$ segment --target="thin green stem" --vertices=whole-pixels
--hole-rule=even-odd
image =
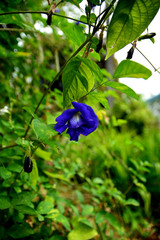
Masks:
[[[27,32],[36,33],[40,33],[38,31],[32,30],[21,29],[13,28],[0,28],[0,31],[7,31],[20,32]]]
[[[0,151],[2,151],[6,149],[7,149],[18,146],[17,144],[12,144],[14,145],[10,145],[5,147],[0,148]]]
[[[93,36],[98,30],[99,29],[100,29],[102,24],[103,24],[106,19],[107,16],[111,9],[114,5],[114,4],[116,1],[117,0],[113,0],[109,6],[105,9],[104,13],[98,23],[94,28],[93,31]]]
[[[46,11],[17,11],[19,12],[15,11],[10,12],[0,13],[0,16],[6,15],[19,14],[47,14],[48,16],[48,12]]]
[[[89,94],[97,89],[102,86],[110,80],[106,80],[108,81],[103,82],[92,89],[86,94],[82,97],[79,99],[82,99],[89,95]]]
[[[13,12],[0,13],[0,16],[8,15],[17,14],[44,14],[48,15],[48,12],[46,11],[17,11],[19,12],[11,11]],[[77,22],[77,21],[83,24],[87,25],[89,24],[85,22],[71,17],[65,16],[55,13],[51,14],[58,17],[60,17],[65,18],[73,21]],[[96,26],[92,25],[90,26],[94,27]]]
[[[160,74],[160,73],[157,68],[153,65],[147,57],[136,47],[136,49],[148,62],[154,69],[154,70]],[[132,43],[132,45],[133,45],[133,44]]]

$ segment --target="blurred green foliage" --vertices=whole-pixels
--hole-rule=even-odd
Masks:
[[[63,77],[59,76],[56,82],[51,84],[56,75],[72,54],[86,39],[85,25],[75,23],[59,16],[52,16],[52,24],[49,28],[46,23],[47,16],[42,14],[13,14],[0,16],[1,21],[0,26],[0,139],[0,239],[6,240],[15,239],[83,240],[93,239],[97,240],[114,239],[147,239],[147,237],[158,236],[160,184],[160,170],[159,153],[160,136],[158,123],[143,101],[132,99],[123,95],[124,93],[138,100],[138,97],[135,92],[121,83],[108,81],[113,77],[104,69],[100,69],[93,59],[97,59],[95,51],[87,60],[83,55],[88,49],[81,48],[78,55],[66,66]],[[69,136],[65,133],[58,135],[54,129],[55,119],[63,110],[63,105],[68,106],[63,97],[63,91],[70,95],[77,82],[83,81],[84,77],[87,83],[83,93],[78,89],[74,89],[74,96],[67,98],[68,103],[79,96],[87,104],[93,107],[99,119],[99,128],[87,137],[81,136],[79,142],[69,142]],[[49,11],[48,1],[27,1],[23,0],[9,1],[5,0],[1,4],[1,9],[0,13],[14,11]],[[68,16],[81,1],[65,1],[58,7],[61,15]],[[80,65],[77,71],[79,80],[72,78],[74,87],[70,85],[70,74],[65,77],[66,71],[75,71],[72,64],[76,59]],[[25,156],[30,156],[33,163],[33,168],[30,174],[23,171]],[[114,100],[113,108],[109,108],[107,99],[110,95]],[[93,37],[91,44],[95,50],[98,39]],[[106,85],[122,92],[122,94],[106,89]],[[143,67],[144,78],[150,74],[147,69]],[[95,17],[92,13],[89,25],[95,22]],[[126,74],[127,69],[124,65],[120,72]],[[103,49],[98,56],[98,59],[103,58]],[[35,112],[39,99],[43,100]],[[71,88],[69,93],[65,88],[65,84]],[[100,4],[100,1],[92,0],[93,4]],[[46,98],[42,98],[50,85]],[[104,81],[105,87],[98,88]],[[88,93],[93,86],[95,91]],[[136,63],[128,63],[134,65],[137,71]],[[141,77],[138,70],[137,77]],[[106,1],[108,5],[112,1]],[[89,16],[85,16],[86,21]]]

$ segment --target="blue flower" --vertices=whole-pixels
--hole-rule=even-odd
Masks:
[[[64,132],[67,128],[68,129],[67,132],[70,136],[70,140],[78,141],[79,135],[81,134],[85,136],[86,136],[95,130],[98,126],[98,118],[91,107],[83,103],[73,102],[72,103],[74,109],[70,109],[66,110],[59,116],[56,119],[57,122],[55,126],[55,130],[60,133]]]

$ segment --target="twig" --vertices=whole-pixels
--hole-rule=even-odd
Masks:
[[[48,15],[48,12],[46,11],[20,11],[16,12],[14,11],[12,12],[0,13],[0,16],[8,15],[17,14],[44,14]],[[59,17],[65,18],[71,20],[75,21],[76,23],[77,21],[83,24],[87,25],[89,24],[85,22],[77,19],[66,16],[60,15],[62,14],[53,13],[52,15]],[[90,25],[93,27],[94,27],[94,25]]]
[[[46,11],[17,11],[19,12],[15,11],[10,12],[0,13],[0,16],[6,15],[19,14],[48,14],[48,12]]]
[[[148,62],[154,69],[154,70],[160,74],[160,73],[157,68],[153,65],[147,57],[136,47],[136,49]]]
[[[0,148],[0,151],[2,151],[6,149],[18,146],[17,144],[12,144],[14,145],[10,145],[5,147]]]
[[[21,32],[29,32],[40,33],[38,31],[30,30],[23,29],[11,28],[0,28],[0,31],[8,31]]]
[[[93,31],[93,36],[98,30],[99,29],[100,29],[102,24],[103,24],[105,20],[111,9],[116,1],[117,0],[113,0],[110,4],[105,10],[104,13],[98,23],[94,28]]]

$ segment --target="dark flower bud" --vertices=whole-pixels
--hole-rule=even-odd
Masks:
[[[51,25],[52,21],[52,13],[51,13],[47,15],[49,16],[48,17],[46,23],[47,21],[47,25]]]
[[[103,37],[104,29],[106,28],[103,27],[99,36],[99,42],[97,46],[96,47],[95,51],[96,51],[98,54],[101,49],[103,45]]]
[[[47,24],[50,25],[51,25],[52,21],[52,16],[54,13],[56,8],[56,4],[54,3],[50,8],[48,12]]]
[[[24,171],[28,173],[30,173],[32,170],[33,166],[32,159],[31,161],[30,157],[25,157],[24,166]]]
[[[134,47],[132,46],[128,52],[127,55],[126,59],[132,59],[134,51]]]
[[[156,34],[157,33],[150,33],[143,35],[138,38],[138,42],[139,41],[146,39],[150,39],[153,38]]]
[[[79,21],[76,21],[75,24],[76,25],[78,26],[80,23]]]

